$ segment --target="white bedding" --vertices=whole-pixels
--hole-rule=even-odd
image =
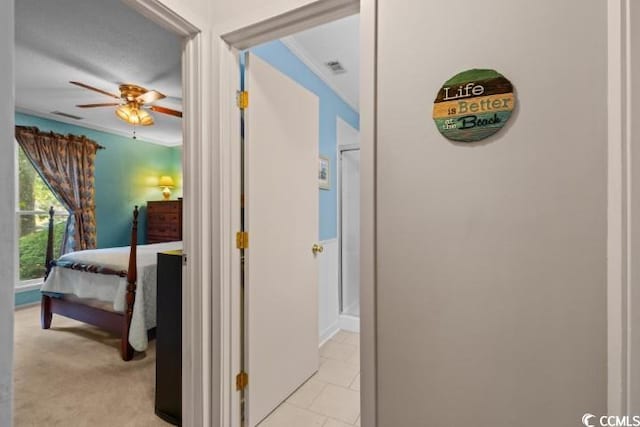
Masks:
[[[147,245],[139,245],[137,251],[137,269],[138,273],[136,295],[129,335],[129,342],[136,351],[144,351],[148,345],[147,330],[156,326],[156,291],[157,253],[166,251],[182,249],[182,241]],[[42,291],[66,294],[72,294],[80,298],[90,298],[113,304],[113,309],[122,313],[125,309],[126,279],[115,275],[108,275],[74,270],[67,268],[53,267],[43,286]],[[98,265],[119,271],[128,269],[130,247],[125,247],[80,251],[63,255],[59,260]]]

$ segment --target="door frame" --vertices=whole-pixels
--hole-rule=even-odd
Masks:
[[[206,142],[210,133],[208,126],[209,106],[206,96],[209,87],[203,65],[210,61],[210,54],[206,48],[203,23],[196,23],[193,17],[185,17],[159,0],[122,0],[129,6],[154,22],[182,38],[182,77],[184,113],[183,128],[183,243],[185,257],[188,261],[183,268],[182,309],[182,419],[184,426],[212,425],[212,373],[211,369],[212,309],[211,283],[212,233],[209,219],[203,209],[212,202],[212,193],[208,185],[203,185],[205,178],[211,178],[209,163],[214,154],[212,144]]]
[[[608,413],[624,415],[627,407],[627,389],[626,324],[625,316],[620,310],[625,310],[627,289],[627,281],[625,272],[627,267],[626,244],[627,231],[625,204],[626,193],[625,186],[628,176],[625,172],[626,164],[627,139],[624,134],[627,119],[623,113],[626,106],[626,68],[623,62],[628,37],[624,32],[626,21],[626,0],[608,0],[608,156],[607,275],[608,371]]]
[[[342,172],[343,160],[342,158],[343,152],[350,151],[360,151],[360,144],[349,144],[347,145],[337,146],[337,166],[336,170],[337,180],[337,200],[337,213],[338,217],[337,221],[338,237],[338,266],[339,276],[338,280],[339,286],[339,316],[344,315],[343,298],[344,293],[343,290],[343,214],[343,202],[342,198],[343,182]]]
[[[235,232],[240,229],[240,125],[240,111],[236,106],[236,93],[240,85],[240,51],[273,40],[360,12],[361,90],[360,132],[362,140],[361,147],[361,162],[367,163],[361,174],[362,185],[361,250],[361,415],[363,426],[376,427],[377,390],[376,386],[375,299],[375,121],[376,62],[377,0],[320,0],[310,4],[252,25],[233,30],[221,36],[223,43],[219,46],[220,72],[221,171],[223,178],[221,193],[223,241],[221,263],[222,274],[221,293],[221,348],[225,350],[222,355],[221,419],[224,426],[241,427],[241,410],[240,393],[235,390],[235,374],[239,372],[241,353],[240,338],[240,261],[239,252],[235,247]]]
[[[640,304],[640,293],[633,291],[633,280],[636,274],[632,257],[634,248],[638,245],[638,237],[633,234],[632,219],[638,216],[632,183],[633,173],[640,165],[635,165],[632,147],[634,128],[639,123],[632,114],[632,106],[635,96],[633,75],[635,71],[631,32],[640,23],[632,21],[630,0],[607,0],[608,24],[608,32],[608,134],[607,149],[608,153],[607,260],[607,337],[608,345],[607,376],[608,380],[607,403],[608,413],[614,415],[628,415],[633,406],[638,406],[640,382],[635,374],[640,367],[636,354],[640,348],[640,337],[634,329],[629,327]]]

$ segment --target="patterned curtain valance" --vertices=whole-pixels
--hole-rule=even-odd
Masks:
[[[63,253],[79,250],[92,249],[96,247],[95,201],[95,158],[97,151],[103,147],[91,140],[83,136],[63,135],[50,132],[42,132],[36,127],[16,126],[15,137],[27,157],[54,194],[67,209],[69,214],[62,251]]]

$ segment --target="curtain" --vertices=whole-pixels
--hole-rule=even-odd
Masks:
[[[98,149],[104,148],[95,142],[83,136],[68,135],[40,132],[38,128],[30,127],[16,126],[15,137],[27,157],[54,194],[67,209],[69,213],[63,244],[62,253],[96,248],[97,243],[95,213],[95,164],[95,157]]]

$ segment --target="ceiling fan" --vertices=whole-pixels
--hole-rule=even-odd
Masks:
[[[118,117],[124,121],[135,126],[148,126],[154,124],[154,119],[147,109],[156,112],[182,118],[182,112],[168,108],[151,104],[166,97],[165,95],[155,90],[148,90],[142,87],[131,84],[122,84],[119,86],[120,96],[108,92],[85,84],[80,82],[70,81],[69,83],[119,100],[119,102],[76,105],[80,108],[111,107],[116,107],[115,112]]]

